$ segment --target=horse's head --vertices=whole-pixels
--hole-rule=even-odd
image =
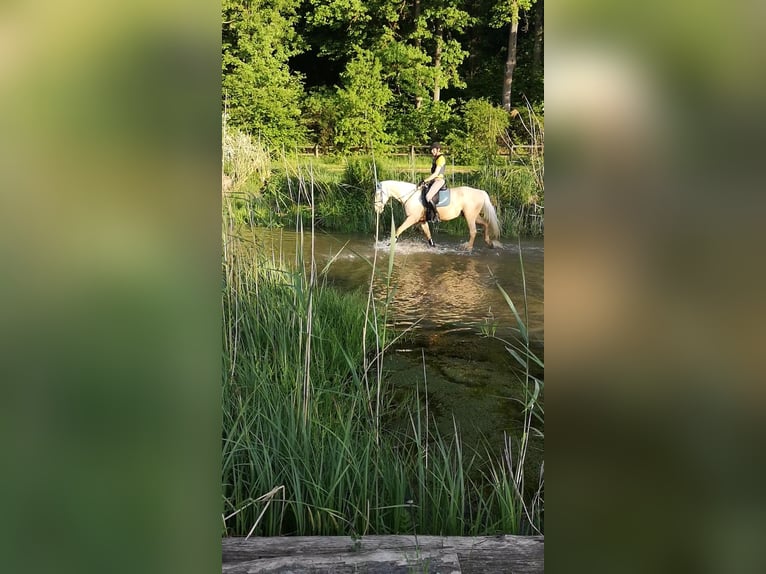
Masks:
[[[382,213],[383,209],[389,198],[389,193],[383,187],[381,182],[377,182],[376,187],[374,201],[374,208],[377,214]]]

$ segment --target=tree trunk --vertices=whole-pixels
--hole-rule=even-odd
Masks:
[[[542,57],[544,34],[544,15],[543,0],[537,0],[535,7],[534,18],[534,40],[532,62],[533,72],[536,74],[541,71],[543,59]]]
[[[414,0],[413,22],[417,26],[418,21],[420,17],[421,9],[421,0]],[[417,96],[415,101],[415,105],[416,109],[421,109],[423,99],[419,96]],[[415,40],[415,46],[419,49],[421,45],[421,40],[418,36]],[[418,82],[418,88],[420,88],[420,82]]]
[[[434,59],[434,74],[435,78],[434,82],[433,101],[436,102],[440,101],[440,92],[441,60],[443,40],[443,32],[440,26],[435,35],[436,45]]]
[[[414,0],[413,13],[412,22],[416,30],[417,28],[421,13],[421,0]],[[414,39],[415,47],[420,48],[421,46],[421,39],[419,36]]]
[[[512,5],[512,16],[509,30],[508,47],[508,53],[505,65],[503,84],[503,106],[506,111],[511,112],[511,100],[513,75],[516,64],[517,44],[517,38],[519,18],[519,7],[517,1],[513,0]]]

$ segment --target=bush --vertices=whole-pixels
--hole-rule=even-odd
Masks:
[[[322,87],[310,93],[303,103],[303,108],[302,122],[308,129],[310,136],[314,143],[324,148],[331,148],[334,144],[334,134],[338,113],[338,96],[328,88]]]
[[[259,141],[255,140],[248,134],[238,129],[224,128],[222,147],[223,159],[223,172],[233,179],[233,189],[238,189],[249,182],[259,188],[268,178],[271,168],[271,160],[267,148]]]
[[[462,127],[450,133],[445,140],[454,156],[456,162],[466,165],[478,165],[498,163],[498,143],[504,135],[509,125],[510,119],[508,114],[504,109],[492,105],[489,101],[482,99],[468,100],[464,108]]]

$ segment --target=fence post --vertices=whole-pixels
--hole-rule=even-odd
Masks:
[[[410,145],[410,158],[411,164],[415,165],[414,164],[415,160],[415,147],[414,145]]]
[[[314,149],[314,156],[318,158],[319,156],[319,144],[315,144]]]

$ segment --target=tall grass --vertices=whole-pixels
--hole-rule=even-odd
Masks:
[[[544,410],[543,399],[544,381],[541,374],[544,370],[544,362],[532,349],[528,329],[527,294],[521,246],[519,244],[519,256],[522,279],[524,306],[524,317],[521,316],[511,297],[501,285],[496,285],[515,318],[517,337],[512,341],[501,339],[507,351],[519,365],[524,378],[523,383],[524,395],[520,401],[523,408],[523,420],[521,433],[515,437],[505,434],[503,451],[499,460],[490,458],[490,468],[486,479],[494,485],[490,495],[503,509],[502,516],[509,521],[503,527],[531,533],[541,533],[544,520],[544,461],[538,469],[529,469],[528,454],[533,445],[544,441]],[[526,478],[530,475],[538,476],[537,485],[527,485]],[[494,333],[485,328],[484,334],[497,338]]]
[[[353,535],[398,533],[468,535],[523,532],[529,529],[519,520],[522,492],[515,482],[518,473],[507,473],[504,454],[478,450],[467,453],[456,424],[448,436],[438,432],[420,398],[420,383],[412,403],[392,404],[393,391],[384,377],[382,364],[390,335],[385,328],[386,304],[372,297],[373,273],[386,273],[390,281],[393,254],[382,272],[374,260],[371,266],[370,294],[340,293],[325,283],[313,260],[290,263],[263,254],[257,246],[245,245],[229,218],[224,233],[223,281],[222,492],[222,532],[227,535]]]
[[[375,220],[371,206],[376,180],[392,179],[416,182],[429,173],[430,159],[418,156],[413,162],[410,158],[373,158],[369,156],[302,158],[272,152],[261,142],[242,132],[224,130],[223,170],[233,181],[231,212],[239,223],[255,226],[278,227],[293,227],[298,219],[306,226],[312,217],[317,228],[330,231],[351,232],[369,232],[374,228]],[[483,166],[452,166],[448,173],[449,185],[470,185],[487,191],[495,205],[504,235],[542,236],[543,232],[542,158],[537,156],[529,158],[518,155],[518,160],[511,164],[489,163]],[[441,223],[438,231],[450,234],[464,234],[467,228],[463,219]],[[313,192],[315,199],[313,213],[309,209],[309,195]],[[399,222],[404,216],[400,207],[393,206]],[[308,180],[313,184],[310,191],[304,184]]]

